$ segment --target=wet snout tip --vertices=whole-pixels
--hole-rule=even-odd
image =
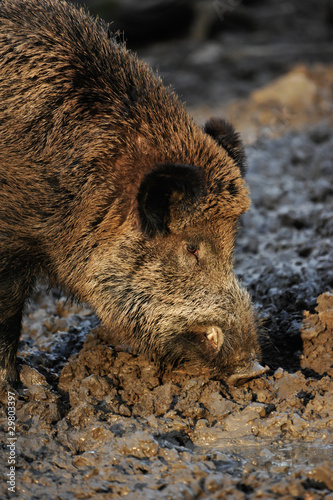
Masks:
[[[216,326],[211,326],[207,328],[206,336],[208,340],[212,343],[215,349],[220,350],[224,342],[224,335],[220,327]]]
[[[263,367],[258,361],[254,361],[246,371],[239,373],[235,373],[226,380],[228,385],[238,386],[243,384],[254,378],[257,378],[269,371],[269,367],[267,366]]]

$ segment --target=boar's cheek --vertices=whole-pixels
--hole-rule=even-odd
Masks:
[[[198,198],[202,192],[204,180],[203,173],[198,167],[189,165],[162,164],[156,167],[149,172],[143,179],[140,186],[137,197],[139,215],[142,232],[148,237],[153,237],[159,234],[165,234],[169,231],[170,215],[170,210],[171,206],[178,205],[185,209],[189,210],[193,204]]]

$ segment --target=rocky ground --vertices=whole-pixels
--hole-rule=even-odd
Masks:
[[[0,421],[3,444],[1,455],[5,466],[15,450],[15,494],[8,491],[9,467],[4,467],[0,489],[2,498],[64,499],[81,498],[116,499],[251,499],[333,499],[333,244],[333,141],[332,118],[333,68],[326,60],[327,53],[310,62],[301,54],[288,55],[288,67],[283,67],[281,54],[269,66],[278,72],[267,81],[267,58],[272,56],[274,42],[265,44],[271,51],[251,51],[250,36],[246,50],[228,62],[233,68],[228,81],[228,67],[221,69],[226,56],[221,37],[230,36],[230,32],[200,42],[201,56],[196,41],[161,42],[140,49],[140,53],[155,66],[160,66],[169,80],[174,79],[195,119],[201,123],[212,114],[221,114],[233,120],[244,136],[248,161],[247,181],[251,189],[252,209],[242,218],[235,253],[236,272],[251,294],[264,321],[262,336],[263,360],[271,369],[268,373],[239,387],[228,387],[188,367],[162,376],[149,360],[111,344],[108,335],[88,308],[67,302],[61,292],[39,285],[27,310],[20,347],[21,378],[26,388],[18,394],[8,387],[2,387]],[[11,441],[7,423],[8,391],[14,396],[16,416],[15,441]],[[246,67],[256,68],[255,78],[240,72]],[[234,86],[238,69],[242,86]],[[196,74],[196,86],[193,94],[191,77]],[[238,37],[245,42],[250,35],[243,32]],[[176,61],[170,61],[170,53],[177,54]],[[226,97],[221,88],[229,88]]]

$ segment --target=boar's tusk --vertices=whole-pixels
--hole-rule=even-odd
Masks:
[[[220,327],[214,326],[209,326],[206,333],[207,338],[214,346],[219,351],[223,344],[224,340],[224,336],[222,331]]]

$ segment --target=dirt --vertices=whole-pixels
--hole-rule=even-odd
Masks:
[[[110,345],[107,332],[99,326],[87,335],[80,350],[65,363],[57,380],[56,374],[63,363],[62,352],[68,349],[68,339],[63,333],[54,343],[46,336],[36,343],[40,348],[20,350],[25,363],[20,374],[26,389],[16,396],[16,492],[20,498],[151,498],[307,498],[330,498],[333,489],[332,474],[333,398],[332,370],[333,328],[333,293],[320,294],[315,314],[306,313],[301,330],[304,347],[300,362],[305,369],[292,372],[279,368],[273,372],[239,387],[229,387],[185,367],[171,373],[160,374],[154,365],[143,357]],[[61,324],[65,331],[70,329],[73,342],[74,316],[63,309],[62,301],[55,300],[53,313],[48,308],[42,324],[45,330],[49,324]],[[1,395],[4,420],[8,388],[3,388]],[[32,328],[42,309],[36,308],[29,317]],[[320,365],[317,357],[324,345],[326,356]],[[2,498],[10,497],[4,486]],[[82,317],[90,318],[82,310]],[[6,432],[5,420],[2,431]],[[82,343],[78,334],[78,344]]]
[[[263,363],[269,366],[269,372],[238,387],[230,387],[188,366],[162,374],[149,359],[114,343],[87,306],[69,303],[61,292],[39,284],[26,311],[19,354],[23,387],[18,393],[8,386],[2,386],[0,422],[2,441],[3,479],[0,485],[1,498],[65,499],[80,498],[115,499],[250,499],[333,499],[333,244],[333,138],[332,121],[333,67],[325,61],[311,63],[297,60],[270,81],[258,84],[266,69],[266,58],[257,60],[256,87],[250,80],[247,95],[240,96],[236,88],[234,95],[219,104],[211,103],[211,88],[202,88],[201,103],[196,95],[189,107],[196,120],[202,122],[212,114],[221,114],[235,121],[245,140],[248,159],[247,181],[251,189],[252,209],[242,218],[235,251],[235,271],[250,292],[263,320],[261,335]],[[160,59],[165,51],[173,50],[185,57],[189,41],[158,44],[151,48],[150,63]],[[176,73],[176,82],[192,74],[188,69],[176,65],[170,69],[169,80]],[[203,78],[207,62],[193,51],[197,73]],[[209,82],[217,96],[218,81],[213,78]],[[207,41],[201,45],[209,53],[213,42]],[[294,92],[295,84],[302,92]]]

